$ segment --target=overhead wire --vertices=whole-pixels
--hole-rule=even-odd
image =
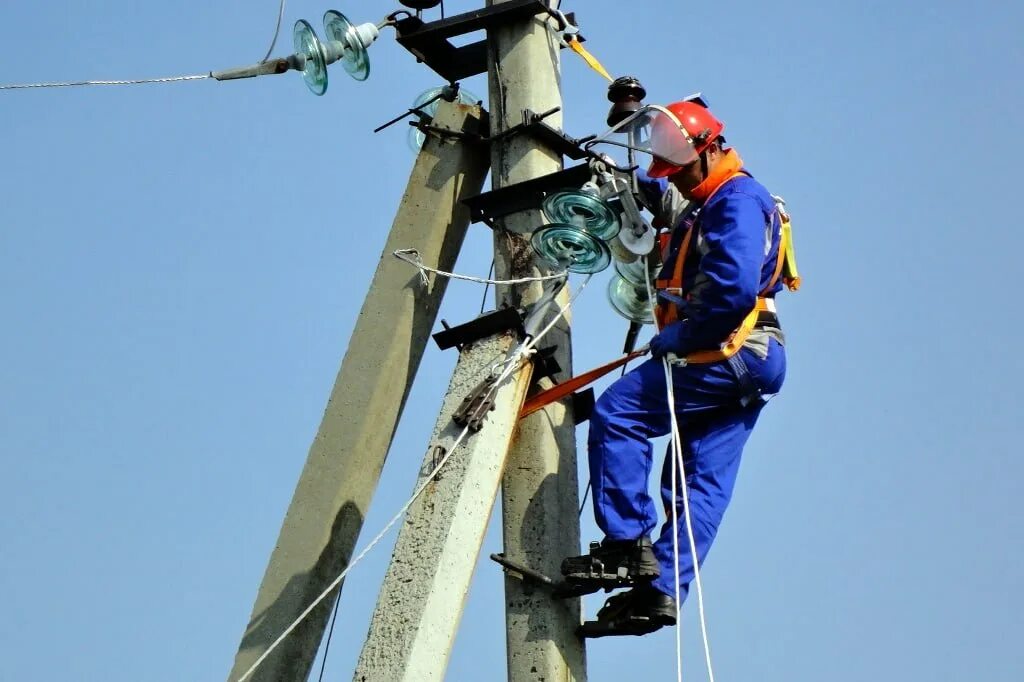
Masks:
[[[91,86],[117,86],[142,84],[165,83],[212,79],[212,73],[137,79],[97,80],[42,82],[0,85],[0,90],[40,89]],[[274,35],[269,48],[261,63],[265,63],[269,60],[278,39],[285,10],[286,0],[280,0],[278,15]]]
[[[267,62],[270,58],[276,45],[279,35],[285,10],[286,0],[280,0],[280,4],[273,38],[268,49],[266,54],[261,61],[261,63]]]
[[[318,678],[318,682],[323,682],[327,660],[339,609],[340,601],[340,591],[335,599],[329,630],[326,638],[322,660]]]
[[[488,282],[485,286],[481,302],[480,313],[483,314],[486,304],[488,291],[489,291],[490,284]],[[490,278],[493,276],[495,269],[495,260],[492,259],[488,273],[487,277]]]
[[[118,80],[95,80],[33,83],[0,85],[0,90],[55,88],[85,86],[108,86],[176,82],[208,79],[212,77],[210,73],[201,74],[142,79]]]
[[[321,602],[337,588],[352,569],[360,563],[402,517],[435,479],[470,431],[470,426],[466,425],[462,430],[434,467],[414,490],[410,497],[384,527],[307,608],[285,629],[235,682],[243,682],[251,676],[274,650],[298,627]],[[484,398],[489,399],[496,393],[503,383],[524,365],[526,360],[535,352],[536,345],[563,317],[586,287],[592,276],[588,275],[577,290],[552,318],[535,336],[526,338],[502,363],[503,368]],[[451,273],[437,272],[446,276],[452,276]],[[542,278],[532,278],[533,282]]]
[[[578,513],[578,517],[581,517],[591,490],[592,482],[589,478],[588,481],[582,501],[581,501]]]

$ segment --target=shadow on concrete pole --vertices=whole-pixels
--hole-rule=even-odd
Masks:
[[[480,193],[488,168],[487,147],[430,135],[417,159],[328,402],[260,588],[228,680],[237,680],[346,566],[352,554],[406,400],[434,323],[448,280],[433,276],[425,287],[416,269],[392,256],[395,249],[415,248],[426,264],[451,272],[469,224],[469,215],[461,200]],[[327,598],[261,665],[249,679],[270,682],[306,681],[322,638],[333,600]],[[441,102],[434,120],[435,126],[473,133],[482,132],[480,107]]]

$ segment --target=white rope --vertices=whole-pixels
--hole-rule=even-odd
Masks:
[[[670,360],[666,356],[662,360],[666,381],[666,389],[672,436],[671,454],[673,543],[674,577],[676,605],[676,657],[678,682],[682,682],[681,603],[679,585],[679,555],[676,480],[680,481],[683,499],[685,523],[694,569],[694,580],[697,592],[699,616],[707,670],[710,682],[714,682],[714,677],[705,614],[702,583],[700,575],[699,560],[693,528],[680,432],[675,408],[674,387]],[[656,300],[652,291],[649,278],[645,276],[645,283],[652,310],[656,308]],[[647,263],[645,256],[642,260],[645,271]],[[655,325],[658,317],[654,315]]]
[[[416,267],[420,271],[421,281],[426,285],[430,283],[425,273],[428,272],[448,278],[493,285],[510,285],[553,280],[567,277],[567,273],[563,272],[550,275],[503,280],[488,279],[442,271],[423,264],[420,254],[416,249],[401,249],[393,252],[394,256]]]
[[[678,427],[675,416],[674,391],[671,373],[671,367],[667,359],[663,358],[663,368],[665,373],[668,399],[668,406],[672,427],[672,443],[670,448],[671,458],[671,473],[672,503],[671,508],[673,541],[674,591],[676,615],[676,631],[675,629],[677,681],[682,682],[681,597],[678,577],[679,569],[678,516],[676,494],[676,480],[681,481],[685,487],[685,477],[680,477],[678,469],[680,458],[675,455],[681,450]]]
[[[694,580],[697,592],[699,616],[707,670],[710,682],[714,682],[714,678],[705,612],[703,588],[689,502],[689,496],[679,428],[676,417],[674,399],[674,386],[669,362],[666,357],[663,361],[666,373],[667,389],[673,435],[673,454],[679,468],[679,477],[683,494],[684,516],[694,571]],[[679,604],[677,600],[677,640],[680,636]],[[677,651],[677,657],[679,668],[678,675],[681,682],[681,652]],[[676,506],[676,488],[673,480],[673,512]],[[674,550],[678,567],[678,541],[675,542]],[[676,589],[678,600],[678,572],[677,570]]]
[[[370,542],[308,607],[274,640],[266,650],[235,682],[242,682],[250,677],[266,659],[303,620],[339,585],[348,574],[380,541],[387,533],[404,515],[442,469],[469,432],[469,426],[467,425],[427,477],[414,491],[409,499]],[[575,293],[553,318],[535,337],[524,340],[505,360],[503,369],[486,395],[487,400],[493,396],[505,381],[515,373],[532,353],[534,348],[544,335],[548,333],[567,311],[592,278],[588,276]]]
[[[210,74],[199,74],[159,78],[128,80],[97,80],[62,82],[51,82],[22,84],[0,85],[0,90],[52,88],[100,85],[104,86],[111,85],[126,85],[152,83],[162,83],[186,81],[207,79],[211,77]]]

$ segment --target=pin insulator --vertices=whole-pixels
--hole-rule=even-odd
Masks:
[[[616,79],[609,87],[607,97],[613,104],[606,119],[609,126],[614,126],[637,111],[643,106],[642,101],[646,96],[646,91],[638,79],[629,76]]]

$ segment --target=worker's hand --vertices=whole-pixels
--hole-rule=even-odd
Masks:
[[[670,353],[679,353],[682,345],[682,336],[685,330],[684,322],[676,322],[667,326],[651,339],[650,344],[651,353],[654,358],[661,358]]]

